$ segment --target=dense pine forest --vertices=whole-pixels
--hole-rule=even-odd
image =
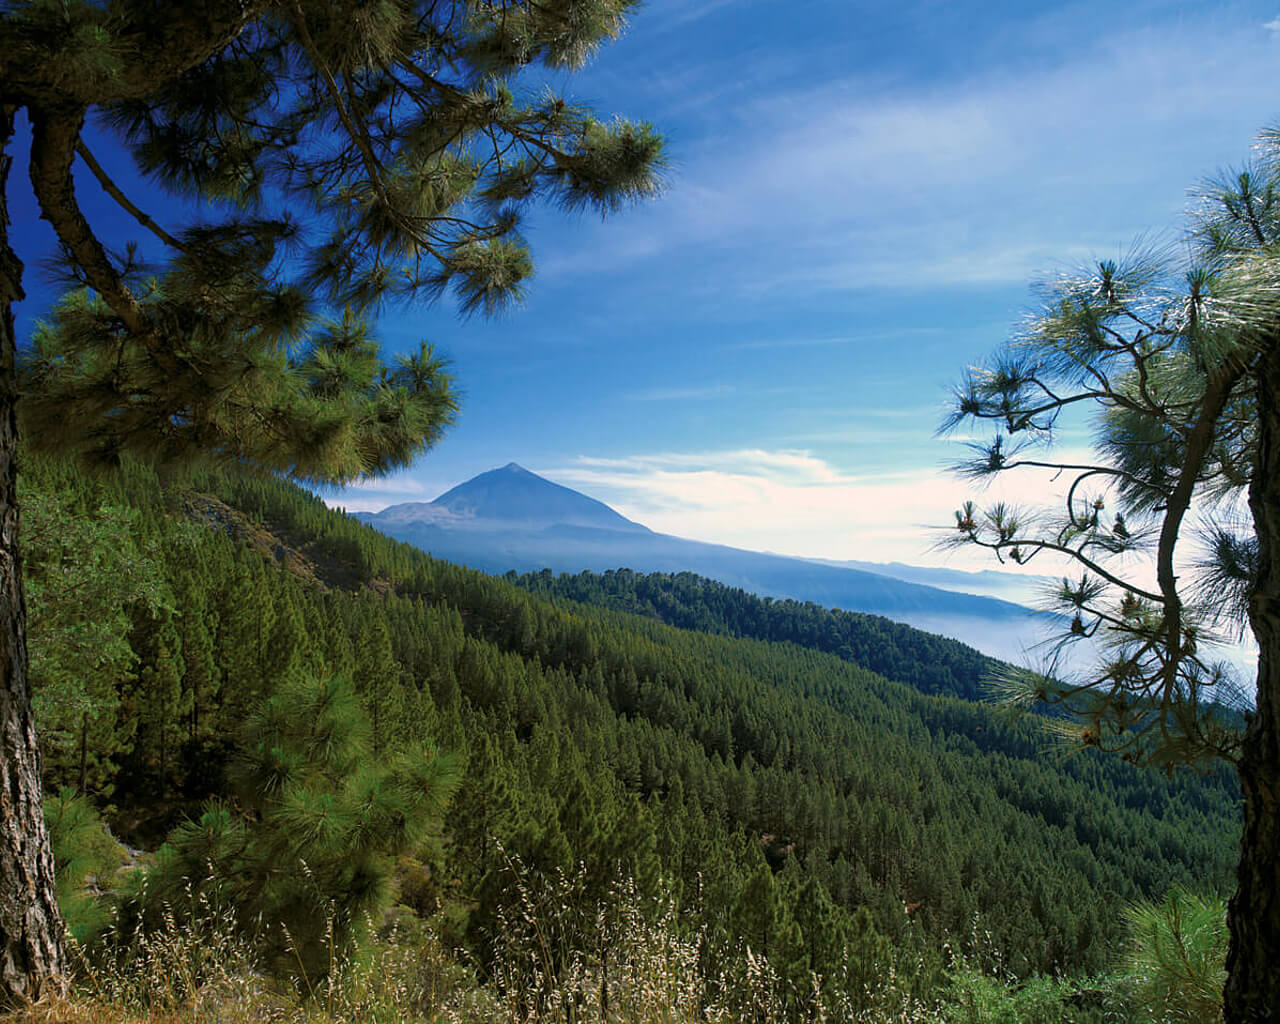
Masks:
[[[611,572],[552,575],[551,571],[506,577],[540,596],[563,598],[654,618],[680,628],[736,637],[786,642],[836,655],[892,680],[909,683],[926,693],[981,699],[984,695],[983,681],[997,669],[997,662],[962,643],[877,616],[825,608],[815,603],[763,597],[694,574],[636,573],[625,569]]]
[[[1094,1019],[1102,998],[1085,979],[1112,972],[1132,930],[1132,907],[1157,906],[1171,889],[1212,898],[1228,892],[1238,842],[1239,796],[1229,772],[1158,774],[1089,753],[1064,754],[1047,718],[1012,719],[975,700],[991,663],[967,647],[875,618],[754,597],[687,574],[493,578],[434,560],[326,507],[310,493],[272,478],[221,471],[165,478],[135,464],[92,478],[60,461],[28,458],[24,477],[32,656],[50,823],[59,859],[62,903],[88,959],[137,955],[136,937],[221,909],[271,973],[311,982],[332,972],[333,948],[366,949],[393,919],[428,934],[474,985],[510,993],[511,944],[535,921],[541,983],[563,974],[583,951],[609,964],[605,906],[652,908],[695,949],[706,996],[743,1009],[764,984],[786,1018],[807,1020],[837,997],[866,1010],[886,984],[924,1004],[944,997],[961,962],[1016,992],[1034,978],[1075,979],[1044,1019]]]

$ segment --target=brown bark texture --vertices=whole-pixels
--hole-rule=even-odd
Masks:
[[[29,685],[17,505],[16,340],[12,304],[23,297],[20,281],[22,265],[8,243],[8,214],[5,190],[11,158],[5,153],[13,132],[14,112],[12,107],[0,107],[0,1003],[12,1004],[36,1000],[64,990],[63,923],[55,896],[53,859],[43,821],[40,765]]]
[[[1260,650],[1257,686],[1257,708],[1247,724],[1239,765],[1244,804],[1244,823],[1237,889],[1229,908],[1230,941],[1224,1006],[1226,1024],[1255,1024],[1280,1021],[1280,814],[1280,738],[1276,732],[1280,724],[1280,343],[1273,343],[1263,356],[1258,379],[1258,451],[1250,488],[1250,505],[1259,542],[1259,575],[1250,602],[1250,619]]]

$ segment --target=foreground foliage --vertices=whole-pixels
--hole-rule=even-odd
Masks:
[[[787,1019],[794,992],[771,959],[742,946],[730,957],[709,958],[703,933],[690,929],[667,892],[645,898],[632,882],[617,880],[596,907],[577,903],[581,880],[569,875],[551,879],[521,873],[517,886],[521,902],[487,983],[441,942],[435,924],[394,918],[370,936],[359,956],[340,956],[325,977],[301,989],[280,987],[259,971],[252,949],[238,935],[231,913],[178,924],[172,918],[134,941],[129,956],[96,963],[84,972],[76,998],[33,1007],[8,1019],[11,1024],[173,1024],[198,1021],[339,1024],[741,1024]],[[1177,956],[1167,955],[1179,939],[1175,917],[1160,913],[1134,922],[1132,964],[1120,973],[1083,982],[1040,979],[1021,984],[1002,972],[998,959],[953,957],[930,986],[922,989],[909,961],[883,951],[866,966],[865,980],[853,986],[814,976],[808,979],[807,1019],[866,1024],[1174,1024],[1184,1021],[1213,1022],[1214,1014],[1196,1016],[1196,995],[1180,1000]],[[592,919],[592,944],[577,949],[557,946],[557,919],[569,913]],[[1226,952],[1222,927],[1204,954],[1218,972]],[[1179,897],[1164,907],[1198,908],[1203,905]],[[1169,997],[1157,1004],[1149,1001],[1153,985]],[[1224,907],[1213,909],[1221,925]]]
[[[1144,1009],[1146,1018],[1158,1022],[1207,1022],[1219,1019],[1225,975],[1225,953],[1228,943],[1226,909],[1222,902],[1172,890],[1163,901],[1140,903],[1128,909],[1130,940],[1122,960],[1132,1003]]]
[[[386,757],[374,758],[367,723],[350,683],[339,678],[316,680],[303,677],[281,681],[274,695],[248,718],[229,770],[229,793],[195,819],[176,828],[127,898],[114,928],[125,936],[195,903],[232,908],[240,934],[252,937],[264,962],[278,975],[322,976],[335,950],[347,950],[385,906],[395,858],[424,844],[460,781],[454,762],[425,744],[410,745]]]
[[[985,483],[1011,472],[1056,472],[1065,490],[1056,507],[962,506],[947,544],[987,549],[1003,561],[1066,560],[1070,571],[1046,596],[1067,625],[1058,650],[1075,656],[1051,659],[1039,670],[1007,673],[1004,697],[1014,705],[1048,701],[1074,714],[1079,744],[1120,753],[1126,760],[1165,767],[1223,759],[1236,769],[1244,797],[1241,853],[1229,919],[1232,939],[1224,1001],[1228,1024],[1271,1019],[1280,1002],[1280,883],[1275,867],[1280,854],[1280,540],[1280,130],[1264,132],[1250,165],[1205,187],[1181,254],[1138,252],[1121,261],[1105,261],[1046,285],[1041,308],[988,365],[971,370],[955,392],[954,410],[943,429],[989,421],[997,432],[956,467],[961,474]],[[1050,451],[1061,425],[1087,409],[1094,451],[1083,459]],[[1249,632],[1260,653],[1254,692],[1221,656],[1221,646]]]

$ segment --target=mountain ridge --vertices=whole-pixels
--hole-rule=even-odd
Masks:
[[[655,532],[626,518],[598,500],[542,478],[513,462],[475,477],[445,492],[431,503],[402,503],[375,513],[354,513],[356,519],[440,558],[490,573],[551,571],[569,573],[627,568],[640,572],[692,572],[761,596],[814,602],[829,607],[878,615],[960,640],[992,656],[1017,661],[1038,637],[1038,621],[1027,607],[996,597],[958,592],[856,568],[696,541]]]

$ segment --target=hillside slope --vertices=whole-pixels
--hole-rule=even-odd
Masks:
[[[825,608],[815,603],[765,598],[689,572],[639,574],[626,569],[598,574],[587,572],[554,576],[548,571],[505,578],[540,597],[561,598],[649,617],[676,627],[727,636],[790,643],[834,655],[926,693],[978,700],[985,696],[984,683],[1001,663],[962,643],[878,616]]]
[[[137,541],[158,551],[174,604],[156,618],[137,611],[129,640],[139,661],[121,687],[111,730],[95,727],[90,790],[116,806],[116,826],[151,841],[184,812],[221,793],[244,717],[285,675],[340,672],[353,679],[384,749],[429,736],[466,758],[467,770],[420,902],[454,907],[457,935],[482,963],[512,899],[511,864],[543,872],[583,870],[588,888],[625,873],[650,887],[667,878],[692,922],[725,943],[806,940],[799,970],[827,971],[860,907],[892,946],[939,960],[941,944],[993,943],[1015,972],[1096,970],[1107,963],[1121,934],[1117,905],[1176,885],[1221,891],[1231,879],[1239,798],[1227,773],[1166,779],[1101,757],[1052,757],[1040,722],[1010,722],[980,704],[926,693],[820,650],[675,628],[624,612],[535,597],[506,581],[437,561],[327,509],[313,496],[276,480],[210,475],[167,487],[138,467],[95,484],[48,465],[28,478],[71,508],[130,507]],[[79,741],[74,724],[49,734],[49,784],[74,781]],[[219,516],[189,516],[216,499]]]

